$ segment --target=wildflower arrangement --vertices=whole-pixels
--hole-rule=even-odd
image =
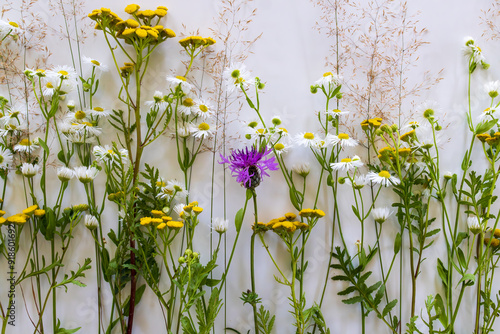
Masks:
[[[348,312],[359,315],[360,333],[369,333],[374,320],[388,333],[459,333],[458,318],[466,316],[476,334],[493,333],[500,313],[500,293],[495,287],[495,275],[500,259],[500,218],[495,191],[500,172],[499,80],[485,83],[483,95],[488,100],[478,113],[472,97],[478,72],[490,68],[481,49],[472,37],[465,38],[464,51],[468,81],[466,121],[469,143],[461,161],[459,173],[442,172],[442,141],[445,124],[436,103],[426,102],[411,110],[416,119],[402,117],[402,85],[398,103],[390,105],[398,110],[398,117],[385,112],[375,74],[368,78],[367,95],[348,96],[353,87],[343,76],[339,48],[349,39],[336,37],[336,64],[312,83],[309,91],[324,105],[314,116],[316,128],[289,132],[280,116],[266,115],[260,100],[266,84],[240,63],[227,63],[217,89],[219,102],[232,94],[243,101],[253,119],[247,122],[238,142],[226,152],[225,115],[221,117],[221,104],[206,96],[214,92],[203,85],[199,64],[207,60],[220,41],[196,34],[179,37],[167,25],[167,6],[145,9],[130,3],[120,15],[105,7],[88,13],[98,36],[105,41],[113,64],[107,65],[96,59],[71,53],[74,66],[29,66],[23,63],[26,96],[19,102],[7,86],[8,97],[0,96],[0,176],[3,182],[0,203],[0,266],[10,273],[8,294],[0,294],[1,334],[13,331],[12,310],[22,303],[34,333],[75,333],[62,314],[61,294],[80,287],[96,298],[97,319],[90,330],[96,333],[130,333],[142,331],[135,320],[143,299],[154,297],[163,319],[154,323],[161,332],[190,334],[219,332],[224,308],[252,308],[250,325],[224,321],[224,331],[270,334],[293,331],[300,334],[331,333],[336,329],[326,305],[330,300],[341,300]],[[213,188],[210,205],[204,202],[193,175],[209,175],[199,167],[207,150],[213,152],[212,187],[216,166],[224,169],[241,189],[228,199],[235,218],[215,217]],[[275,286],[286,290],[289,303],[285,318],[266,303],[258,278],[263,274],[256,265],[272,267]],[[178,48],[184,62],[155,84],[152,92],[146,86],[163,44]],[[328,263],[312,284],[309,262],[314,235],[326,231]],[[272,203],[265,201],[265,188],[280,182],[287,188],[286,203],[278,215],[269,215]],[[16,22],[0,21],[0,44],[26,41],[27,32]],[[89,238],[94,248],[83,261],[71,260],[80,238]],[[118,84],[115,106],[101,96],[104,76]],[[430,291],[422,282],[423,271],[432,266],[436,286],[423,300],[419,296]],[[163,150],[172,150],[174,158],[155,166],[147,157]],[[233,262],[240,262],[241,275],[250,280],[249,288],[231,279]],[[7,190],[19,188],[24,207],[4,206],[4,200],[14,200]],[[230,282],[240,290],[243,305],[225,292]],[[373,52],[370,73],[376,73],[378,63],[389,58]],[[241,242],[249,242],[248,262],[239,254]],[[301,152],[301,163],[292,164],[288,152]],[[334,16],[343,13],[335,1]],[[319,288],[315,295],[309,291],[313,284]],[[74,203],[73,188],[81,197]],[[210,239],[209,251],[201,245]],[[400,86],[405,81],[401,69]],[[363,44],[370,45],[367,34]]]

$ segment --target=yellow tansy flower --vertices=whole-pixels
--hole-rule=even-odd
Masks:
[[[29,207],[24,210],[23,209],[23,214],[29,215],[33,214],[36,209],[38,209],[38,205],[33,205]]]
[[[37,217],[43,217],[45,214],[45,210],[41,209],[38,209],[34,211],[34,215]]]
[[[124,11],[129,14],[132,14],[138,11],[140,7],[139,5],[135,4],[130,4],[125,7]]]
[[[179,229],[183,227],[185,225],[182,222],[178,221],[169,221],[166,223],[168,227],[176,229]]]

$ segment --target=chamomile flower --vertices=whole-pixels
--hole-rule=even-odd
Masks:
[[[81,183],[88,183],[95,179],[99,171],[97,168],[92,166],[88,167],[84,166],[79,166],[81,167],[75,167],[74,169],[75,175]]]
[[[475,68],[475,66],[480,65],[485,69],[489,67],[489,65],[485,62],[485,58],[480,47],[476,45],[474,39],[471,37],[466,37],[465,40],[465,45],[464,54],[472,60],[473,62],[474,67],[469,70],[473,71]]]
[[[174,196],[179,199],[187,197],[189,193],[185,188],[185,186],[180,182],[176,180],[169,180],[166,185],[161,188],[161,192],[158,196],[161,198],[165,198],[168,196]]]
[[[192,85],[188,83],[184,77],[180,76],[167,76],[167,78],[166,79],[171,89],[175,91],[179,86],[183,92],[186,93],[190,92],[192,88]]]
[[[31,141],[27,138],[24,138],[17,144],[13,148],[15,152],[18,152],[30,154],[34,152],[35,150],[39,148],[39,146],[37,143],[37,139]]]
[[[433,117],[434,117],[435,114],[440,112],[440,110],[439,106],[436,101],[425,101],[417,106],[415,112],[420,116],[425,118],[426,119]]]
[[[90,116],[85,112],[81,110],[77,110],[73,112],[71,112],[66,114],[66,118],[69,123],[76,123],[83,122],[87,121],[88,123],[88,118],[86,117]]]
[[[67,182],[72,179],[75,175],[75,174],[74,170],[71,169],[64,166],[57,169],[57,175],[60,181],[65,182]]]
[[[375,184],[379,184],[384,186],[387,187],[391,185],[397,185],[401,182],[400,181],[397,177],[392,176],[388,171],[384,170],[378,173],[373,172],[369,172],[367,175],[367,180],[368,180]]]
[[[153,100],[145,102],[146,107],[147,107],[152,110],[156,110],[157,112],[162,113],[167,109],[168,105],[168,104],[164,99],[164,95],[163,93],[159,91],[155,91],[154,95],[153,96]]]
[[[333,163],[330,165],[333,170],[342,171],[351,171],[363,166],[364,165],[359,156],[355,155],[351,158],[345,158],[343,159],[339,162]]]
[[[23,122],[18,125],[14,124],[9,124],[4,127],[0,127],[0,137],[4,137],[8,135],[14,136],[19,135],[26,129],[25,123]]]
[[[484,87],[485,92],[492,98],[494,98],[498,96],[500,91],[500,81],[492,81],[485,84]]]
[[[21,172],[25,178],[31,178],[35,176],[38,172],[40,168],[38,164],[35,164],[27,163],[26,162],[22,164],[21,168]]]
[[[18,24],[17,23],[12,21],[8,22],[1,20],[0,21],[0,38],[3,38],[8,35],[14,36],[18,34],[21,30]]]
[[[183,203],[177,203],[173,208],[173,210],[181,219],[184,214],[184,207],[187,205]]]
[[[107,72],[108,71],[108,67],[95,59],[84,56],[82,58],[83,63],[87,64],[93,67],[97,73]]]
[[[91,136],[99,136],[102,132],[101,128],[94,126],[92,123],[84,121],[86,122],[78,123],[73,123],[71,124],[75,131],[81,132],[87,134]]]
[[[0,169],[5,169],[12,165],[13,161],[13,159],[12,152],[7,148],[1,148],[0,146]]]
[[[225,233],[228,229],[229,223],[229,221],[219,217],[215,217],[212,221],[212,228],[217,232],[221,234]]]
[[[344,133],[340,133],[337,135],[331,135],[330,139],[334,146],[335,145],[337,144],[341,146],[341,148],[352,147],[358,146],[358,142],[354,139],[350,138],[349,134]]]
[[[295,141],[298,145],[308,147],[316,147],[318,144],[318,138],[314,133],[310,132],[305,132],[300,134],[295,137]]]
[[[91,134],[85,132],[73,130],[74,131],[68,131],[63,133],[67,140],[74,144],[83,144],[94,143],[96,140],[95,136]]]
[[[194,125],[190,123],[186,123],[183,125],[179,125],[177,128],[177,135],[182,138],[186,138],[190,137],[192,133],[192,129],[194,128]],[[175,129],[173,132],[173,136],[175,136]]]
[[[62,66],[58,66],[54,67],[54,69],[46,71],[46,75],[50,77],[56,77],[63,80],[69,79],[74,80],[76,80],[78,76],[74,68],[64,65]]]
[[[205,122],[202,122],[193,127],[192,131],[193,135],[195,138],[204,139],[211,137],[213,134],[214,129],[213,126]]]
[[[241,86],[243,89],[247,89],[251,85],[255,84],[255,80],[251,77],[250,73],[243,64],[233,64],[224,71],[223,75],[227,83],[227,88],[229,92],[234,92],[232,91],[239,90]]]
[[[376,222],[381,224],[384,222],[392,215],[393,211],[388,207],[379,207],[381,208],[377,208],[373,209],[371,213],[373,218],[375,221]]]
[[[327,88],[331,85],[336,86],[340,85],[341,77],[331,73],[332,72],[327,72],[322,75],[324,76],[315,81],[315,85],[319,87],[320,86]]]

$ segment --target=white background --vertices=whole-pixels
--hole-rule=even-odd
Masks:
[[[257,0],[241,8],[241,16],[256,8],[256,15],[242,36],[242,40],[249,40],[263,33],[261,38],[253,46],[245,64],[250,71],[266,82],[265,94],[260,98],[264,117],[280,116],[291,133],[318,129],[314,114],[323,107],[322,97],[309,93],[309,86],[325,72],[334,70],[324,66],[333,40],[317,32],[316,22],[321,22],[319,8],[309,1],[289,0]],[[439,104],[444,122],[450,124],[443,135],[442,148],[442,169],[458,173],[467,140],[464,123],[466,106],[467,65],[463,52],[464,36],[474,36],[491,66],[491,70],[474,72],[473,97],[473,113],[478,115],[486,106],[482,87],[485,81],[499,79],[498,41],[487,41],[482,35],[486,27],[481,24],[482,11],[491,7],[491,1],[482,0],[472,1],[423,1],[410,1],[408,8],[409,15],[418,14],[418,26],[427,30],[423,37],[429,44],[419,49],[419,58],[411,72],[411,80],[419,81],[426,70],[435,75],[442,69],[442,82],[405,103],[405,115],[412,115],[411,102],[435,101]],[[253,218],[248,214],[243,225],[243,231],[230,273],[225,303],[216,332],[222,334],[224,323],[245,333],[252,328],[251,306],[241,304],[240,293],[250,288],[249,255],[250,224]],[[143,9],[164,5],[169,8],[165,26],[174,30],[178,35],[199,30],[200,35],[210,37],[220,5],[217,1],[143,1],[139,3]],[[67,294],[59,290],[59,315],[65,328],[82,327],[79,333],[95,333],[97,321],[95,275],[93,270],[85,279],[88,288],[70,287]],[[327,213],[311,237],[307,254],[309,269],[306,275],[306,294],[308,305],[319,298],[327,267],[332,210],[328,208],[331,198],[326,190],[321,195],[319,204]],[[257,241],[257,290],[265,305],[277,318],[275,333],[292,333],[288,290],[274,281],[275,270],[263,249]],[[201,226],[196,240],[202,261],[206,261],[209,247],[210,178],[212,155],[206,152],[197,163],[191,198],[205,208],[205,226]],[[344,285],[330,282],[326,294],[323,313],[333,333],[359,332],[360,325],[359,306],[343,305],[336,294]],[[184,73],[184,68],[180,61],[186,59],[175,38],[165,43],[155,56],[145,100],[149,99],[155,90],[164,90],[165,75]],[[267,221],[292,210],[282,176],[277,171],[258,188],[260,220]],[[136,310],[134,333],[164,333],[159,305],[152,293],[148,291]],[[143,160],[158,167],[166,179],[181,178],[182,174],[177,168],[173,142],[166,137],[150,148]],[[436,236],[436,247],[428,254],[419,281],[417,308],[422,308],[426,296],[435,293],[440,285],[435,268],[436,257],[445,258],[442,237]],[[67,270],[74,269],[87,257],[94,257],[93,241],[86,230],[82,225],[68,256]],[[82,54],[97,59],[112,68],[112,60],[101,33],[90,34],[82,48]],[[345,187],[346,195],[340,201],[347,240],[352,246],[359,237],[359,225],[352,215],[350,194]],[[111,108],[120,106],[116,96],[117,74],[111,71],[103,75],[103,84],[97,99],[104,106]],[[227,216],[231,219],[244,202],[244,190],[226,174]],[[475,303],[472,295],[465,294],[457,333],[468,333],[472,331]],[[65,42],[54,36],[47,36],[46,43],[53,53],[49,63],[71,65]],[[218,165],[216,171],[214,216],[223,216],[223,169]],[[85,13],[105,5],[124,18],[122,1],[85,1]],[[17,311],[16,328],[10,333],[30,333],[33,329],[22,306]],[[388,221],[382,251],[392,255],[392,238],[398,230],[396,221]],[[311,153],[299,147],[291,152],[289,158],[290,165],[303,161],[315,162]],[[60,16],[53,16],[47,5],[42,1],[34,7],[54,27],[62,23]],[[233,122],[231,133],[237,133],[237,128],[256,117],[245,105],[238,116],[242,123]],[[370,332],[383,333],[388,332],[374,315],[370,315],[368,322]],[[407,278],[403,295],[403,319],[407,319],[411,286]],[[273,234],[265,236],[275,253],[284,253],[285,249]],[[74,181],[71,195],[72,203],[80,202],[81,185]],[[12,189],[6,203],[18,200],[21,209],[21,191]],[[233,229],[228,232],[228,252],[235,233]],[[105,305],[111,306],[110,292],[105,289]],[[107,225],[111,226],[116,213],[111,208]],[[242,147],[245,141],[238,139],[231,147]],[[19,13],[11,12],[4,17],[14,20]],[[280,256],[282,267],[287,268],[286,256]],[[389,289],[397,299],[397,284]],[[26,284],[23,291],[28,299],[30,287]],[[313,168],[312,179],[317,178],[318,168]],[[481,170],[482,162],[478,160],[474,166]],[[365,112],[347,107],[353,113]],[[20,291],[16,303],[22,304]],[[311,186],[309,193],[311,197],[315,189]],[[222,46],[219,40],[214,50]],[[27,308],[34,313],[31,303]]]

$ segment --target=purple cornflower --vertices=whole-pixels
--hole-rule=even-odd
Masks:
[[[249,151],[249,147],[239,150],[235,150],[227,157],[220,155],[221,159],[220,164],[228,164],[231,171],[232,175],[236,177],[237,182],[241,183],[245,188],[252,189],[256,187],[260,184],[262,176],[270,176],[266,172],[266,170],[278,170],[278,163],[276,163],[274,157],[267,157],[272,150],[264,147],[258,151],[253,145]]]

